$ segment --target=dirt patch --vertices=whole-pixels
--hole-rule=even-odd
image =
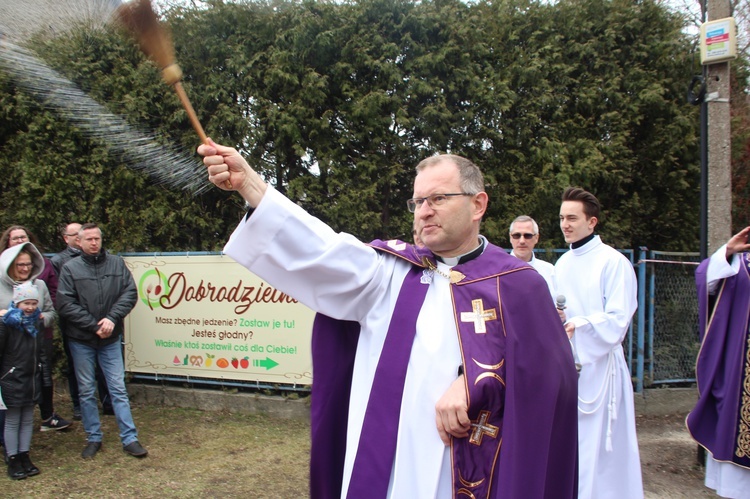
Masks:
[[[684,423],[686,414],[674,414],[666,416],[638,416],[636,420],[644,485],[645,497],[650,499],[693,498],[713,498],[718,497],[714,492],[703,485],[705,468],[697,463],[697,445],[688,433]]]
[[[191,497],[308,497],[309,421],[274,416],[240,414],[227,411],[205,411],[149,404],[134,404],[133,411],[142,441],[151,454],[141,461],[125,455],[120,449],[117,426],[113,417],[106,416],[101,419],[105,432],[105,444],[101,454],[89,462],[79,456],[86,440],[80,421],[68,431],[38,433],[38,411],[32,451],[35,463],[43,470],[41,475],[19,482],[0,477],[0,496],[33,497],[132,497],[161,499]],[[718,497],[703,485],[704,468],[697,463],[697,445],[690,437],[684,425],[685,412],[670,415],[641,415],[636,418],[646,499],[713,498]],[[57,408],[64,415],[69,414],[70,400],[58,393]]]

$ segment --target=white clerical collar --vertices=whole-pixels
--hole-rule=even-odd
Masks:
[[[486,246],[487,242],[486,238],[480,234],[479,239],[479,245],[474,249],[464,254],[454,257],[444,257],[436,256],[436,259],[441,262],[450,267],[452,267],[461,263],[465,263],[477,257],[482,254]]]

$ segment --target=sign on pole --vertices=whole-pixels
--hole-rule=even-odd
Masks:
[[[737,55],[736,28],[735,19],[731,17],[707,22],[701,25],[701,37],[700,41],[701,59],[701,63],[705,65],[736,59]]]

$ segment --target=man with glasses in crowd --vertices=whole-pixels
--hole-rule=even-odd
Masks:
[[[62,237],[66,244],[66,248],[52,257],[51,261],[58,275],[60,275],[62,268],[68,261],[81,255],[80,236],[81,223],[72,222],[64,226],[61,232]],[[63,317],[59,317],[59,323],[62,334],[64,351],[68,362],[68,369],[67,374],[69,391],[73,408],[73,416],[75,420],[81,420],[81,414],[78,385],[75,374],[75,367],[74,360],[70,352],[68,337],[66,333],[67,325]],[[102,412],[106,415],[114,415],[111,398],[100,367],[97,362],[96,371],[96,376],[99,398],[102,404]]]
[[[79,256],[81,252],[79,241],[79,232],[82,225],[78,223],[69,223],[62,230],[62,237],[66,244],[66,248],[60,252],[51,257],[51,261],[58,276],[59,276],[63,265],[72,258]]]
[[[509,238],[513,249],[510,254],[526,262],[534,268],[545,280],[548,286],[550,294],[553,299],[557,298],[554,265],[545,261],[539,260],[534,254],[534,249],[539,240],[539,230],[538,225],[532,217],[526,215],[522,215],[514,219],[509,228]]]
[[[62,237],[66,244],[66,248],[51,257],[51,262],[58,276],[59,276],[63,266],[71,259],[79,256],[81,252],[79,241],[79,232],[82,225],[78,223],[68,223],[61,231]],[[67,375],[69,391],[73,408],[73,418],[76,420],[81,420],[81,416],[78,385],[75,376],[74,361],[69,349],[68,338],[66,334],[66,324],[63,317],[59,317],[59,324],[61,332],[64,352],[67,359]]]
[[[209,180],[222,189],[238,190],[250,208],[223,251],[272,285],[317,311],[312,340],[314,381],[311,402],[311,497],[452,497],[463,494],[479,497],[573,498],[577,491],[576,376],[572,356],[559,318],[551,301],[538,299],[548,288],[536,271],[490,243],[478,232],[488,201],[481,172],[472,162],[456,155],[428,157],[417,166],[413,198],[407,201],[422,248],[399,240],[362,243],[349,234],[337,233],[265,183],[236,150],[209,142],[197,148],[208,168]]]

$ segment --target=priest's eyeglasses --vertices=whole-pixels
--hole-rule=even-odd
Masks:
[[[528,233],[512,233],[511,236],[514,240],[518,240],[522,237],[527,240],[531,240],[535,235],[536,234]]]
[[[450,197],[457,196],[473,196],[474,194],[463,192],[459,193],[434,194],[430,196],[419,198],[412,198],[407,200],[407,208],[411,213],[415,213],[423,204],[426,200],[430,207],[435,208],[433,207],[444,205]]]

